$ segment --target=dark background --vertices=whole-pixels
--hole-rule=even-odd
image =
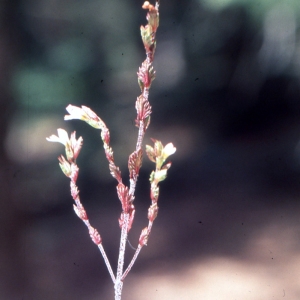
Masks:
[[[160,210],[148,243],[124,283],[124,299],[202,299],[206,300],[251,299],[300,299],[300,143],[300,46],[299,29],[300,1],[235,0],[179,1],[162,0],[155,61],[157,76],[149,93],[153,111],[151,124],[144,141],[150,144],[152,136],[165,144],[172,141],[177,148],[167,180],[161,183]],[[98,249],[90,241],[86,228],[73,212],[68,179],[61,173],[56,158],[65,151],[61,145],[49,143],[45,139],[61,127],[84,137],[84,145],[78,161],[80,172],[78,183],[82,200],[91,222],[100,231],[104,246],[115,270],[117,260],[119,236],[118,219],[121,209],[115,190],[116,183],[110,176],[98,132],[80,121],[63,122],[67,104],[90,106],[110,127],[116,162],[127,180],[127,156],[135,149],[136,134],[134,102],[140,92],[135,75],[145,56],[138,26],[146,23],[142,0],[96,0],[3,0],[0,4],[0,120],[1,124],[0,187],[1,194],[0,221],[0,299],[88,299],[113,299],[113,287]],[[146,213],[150,202],[148,177],[154,166],[145,157],[138,184],[135,203],[137,212],[134,227],[128,238],[135,247],[141,229],[147,225]],[[128,261],[134,251],[128,247]]]

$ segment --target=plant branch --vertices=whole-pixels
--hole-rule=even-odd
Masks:
[[[90,237],[97,246],[103,258],[114,285],[115,295],[115,300],[121,300],[123,284],[125,278],[133,266],[143,246],[147,245],[148,239],[155,219],[158,213],[159,182],[164,180],[171,165],[171,161],[165,164],[166,159],[176,151],[176,149],[171,142],[164,147],[161,142],[153,139],[154,147],[146,145],[146,153],[150,160],[156,164],[156,169],[150,174],[150,192],[151,204],[148,210],[148,226],[142,230],[139,240],[138,246],[125,272],[123,272],[126,246],[128,234],[132,226],[135,214],[135,208],[133,204],[135,197],[135,192],[140,169],[142,165],[143,153],[142,146],[145,133],[150,123],[150,119],[152,110],[149,100],[149,91],[152,83],[155,78],[155,72],[153,67],[153,63],[156,46],[156,32],[159,25],[159,7],[160,1],[156,0],[155,7],[146,0],[141,8],[149,10],[146,17],[148,24],[140,27],[141,35],[146,54],[146,58],[142,63],[137,73],[138,83],[141,90],[141,95],[137,97],[135,104],[137,114],[135,123],[138,128],[138,133],[135,150],[129,156],[128,162],[129,176],[129,186],[123,185],[120,168],[115,165],[113,153],[110,143],[110,132],[106,125],[96,113],[86,106],[77,107],[69,104],[66,108],[69,114],[64,117],[65,120],[79,119],[84,121],[94,128],[101,130],[101,136],[106,157],[108,161],[110,173],[117,181],[117,194],[122,206],[122,211],[119,220],[119,224],[121,231],[118,262],[116,276],[114,275],[109,261],[103,247],[101,237],[97,230],[91,226],[86,212],[80,200],[79,193],[76,183],[78,177],[79,169],[76,163],[83,141],[81,137],[77,140],[73,131],[70,138],[64,129],[58,129],[58,136],[53,135],[46,139],[49,141],[62,143],[65,147],[66,157],[62,156],[59,157],[59,164],[63,172],[70,180],[71,195],[75,203],[73,207],[76,214],[84,223],[88,229]]]
[[[139,244],[136,250],[132,259],[127,268],[123,274],[121,279],[123,282],[126,276],[127,276],[136,260],[143,246],[142,246]]]
[[[70,185],[71,189],[71,194],[75,203],[75,205],[73,205],[74,210],[77,215],[84,223],[87,227],[91,238],[94,243],[96,244],[102,255],[107,268],[113,282],[114,284],[115,282],[115,277],[114,275],[109,261],[103,246],[102,243],[102,239],[100,235],[96,229],[92,227],[89,220],[86,212],[80,200],[79,193],[79,191],[76,185],[76,179],[75,181],[71,179]],[[79,169],[75,163],[74,164],[73,162],[74,166],[73,168],[78,171],[75,172],[79,173]],[[75,178],[77,179],[77,175]],[[72,168],[72,163],[71,166]]]

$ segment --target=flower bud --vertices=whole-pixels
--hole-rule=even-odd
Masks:
[[[139,151],[135,151],[131,154],[130,155],[128,161],[128,166],[130,178],[137,178],[140,169],[142,165],[142,149],[137,150]]]
[[[159,187],[158,187],[156,182],[153,182],[153,184],[151,184],[150,197],[152,201],[152,202],[156,202],[158,201],[159,193]]]
[[[97,246],[101,244],[102,242],[102,240],[100,235],[97,230],[98,229],[96,229],[91,226],[89,228],[89,233],[92,240]]]
[[[147,15],[147,19],[152,28],[155,33],[159,25],[159,14],[157,9],[158,8],[149,3],[149,1],[145,1],[142,7],[144,9],[148,9],[149,11],[149,13]]]
[[[145,88],[149,89],[153,80],[155,79],[155,72],[153,67],[146,59],[142,64],[141,68],[140,66],[139,68],[139,72],[137,73],[138,77],[138,82],[142,92]]]
[[[153,147],[149,146],[150,145],[146,145],[146,153],[148,157],[151,161],[155,163],[156,161],[155,153]]]
[[[75,183],[77,181],[79,170],[78,166],[74,163],[72,163],[71,166],[71,175],[69,176],[71,180],[71,181]]]
[[[77,202],[78,195],[79,197],[79,191],[76,185],[72,180],[70,183],[71,193],[71,195],[75,202],[76,200]]]
[[[162,170],[155,171],[154,177],[154,181],[158,183],[158,182],[162,181],[166,178],[167,174],[167,170],[165,169],[160,169]]]
[[[106,127],[102,129],[101,133],[101,137],[103,142],[108,145],[110,142],[110,133],[107,127]]]
[[[139,244],[142,246],[147,245],[149,235],[147,226],[146,228],[143,229],[140,236],[139,240]]]
[[[147,98],[146,98],[142,95],[141,95],[137,98],[136,102],[135,107],[137,111],[137,115],[136,124],[138,128],[140,125],[140,121],[143,120],[147,119],[150,115],[152,111],[151,110],[151,106]]]
[[[160,143],[162,142],[154,139],[151,140],[154,142],[154,152],[156,157],[158,157],[162,155],[163,147],[162,143]]]
[[[140,30],[141,31],[141,35],[144,46],[147,53],[152,51],[153,47],[153,43],[151,34],[152,32],[151,27],[147,25],[145,27],[141,25]]]
[[[129,213],[130,208],[131,200],[132,199],[130,193],[129,195],[129,190],[127,186],[126,187],[123,183],[119,183],[117,186],[117,192],[119,200],[121,201],[123,212],[128,213]]]
[[[81,206],[77,206],[74,204],[73,203],[73,208],[76,214],[80,219],[84,221],[88,220],[88,219],[85,209]]]
[[[64,174],[68,177],[70,177],[72,172],[70,163],[67,161],[63,155],[59,156],[61,157],[58,157],[59,163],[59,165]]]
[[[67,159],[70,163],[74,161],[75,160],[74,158],[74,154],[70,140],[66,143],[65,147],[65,151]]]
[[[156,218],[158,213],[158,208],[157,203],[155,203],[151,205],[148,210],[148,217],[149,221],[153,222]]]
[[[74,131],[71,135],[70,139],[71,147],[73,151],[73,159],[76,160],[79,154],[82,147],[83,141],[82,137],[79,137],[77,141],[76,138],[76,132]]]

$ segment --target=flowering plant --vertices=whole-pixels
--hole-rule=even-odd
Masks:
[[[137,112],[136,125],[138,128],[138,136],[135,150],[129,155],[128,164],[130,184],[127,186],[123,183],[120,169],[115,164],[112,148],[110,146],[110,132],[106,125],[96,113],[86,106],[77,107],[69,104],[66,109],[70,113],[63,118],[67,120],[79,119],[84,121],[94,128],[101,130],[101,137],[108,162],[111,175],[117,180],[117,194],[122,206],[122,211],[119,219],[119,223],[121,230],[121,234],[118,263],[116,275],[115,276],[103,247],[101,237],[98,231],[91,225],[86,212],[80,200],[78,188],[76,184],[79,170],[76,161],[81,149],[83,142],[82,136],[77,139],[74,131],[70,137],[64,129],[59,128],[57,136],[52,135],[46,139],[51,142],[58,142],[64,145],[66,154],[66,158],[62,155],[58,158],[60,167],[65,175],[70,178],[70,188],[72,197],[75,203],[73,206],[76,214],[83,221],[87,227],[92,240],[98,247],[103,257],[114,285],[115,293],[115,300],[121,299],[123,282],[137,258],[143,246],[147,245],[148,240],[154,220],[157,216],[158,212],[159,182],[166,178],[168,169],[171,167],[171,162],[165,163],[168,157],[175,153],[176,149],[171,142],[165,146],[158,140],[152,139],[154,146],[146,145],[146,153],[150,160],[155,163],[155,167],[150,176],[150,192],[151,204],[148,210],[148,226],[143,229],[140,235],[139,242],[134,255],[126,270],[123,270],[127,236],[132,226],[135,213],[134,201],[135,195],[135,190],[142,162],[143,151],[142,144],[145,133],[150,123],[151,107],[148,99],[150,86],[155,77],[155,72],[152,65],[156,46],[156,33],[159,23],[159,0],[154,6],[147,1],[141,7],[148,9],[147,18],[148,23],[145,27],[141,26],[141,34],[146,53],[146,58],[137,72],[138,81],[142,94],[137,98],[135,106]]]

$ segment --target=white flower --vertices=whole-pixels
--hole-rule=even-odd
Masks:
[[[46,138],[47,141],[52,142],[58,142],[64,145],[65,147],[69,141],[69,138],[67,132],[63,129],[59,128],[58,130],[57,128],[58,136],[52,135],[51,136]]]
[[[165,161],[168,157],[176,152],[176,147],[174,147],[173,143],[169,143],[164,147],[162,155],[164,160]]]
[[[87,120],[88,118],[88,116],[86,112],[81,108],[76,106],[70,105],[69,104],[66,108],[66,109],[70,115],[65,115],[64,120],[70,120],[74,119]]]
[[[64,145],[67,158],[69,162],[76,160],[80,152],[82,146],[83,140],[81,136],[77,141],[76,137],[76,133],[74,130],[69,139],[67,132],[63,129],[59,128],[58,130],[57,128],[58,136],[52,135],[46,139],[51,142],[58,142]]]
[[[67,105],[66,109],[69,113],[69,115],[64,115],[64,120],[70,120],[77,119],[82,120],[86,122],[91,126],[97,129],[102,129],[106,128],[106,126],[102,120],[97,116],[95,112],[94,112],[89,108],[85,106],[81,106],[81,108],[76,106],[71,105]]]

